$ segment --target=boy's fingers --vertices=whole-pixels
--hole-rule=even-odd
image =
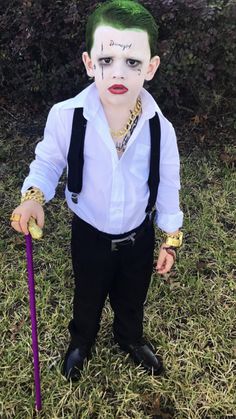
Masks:
[[[19,223],[22,231],[25,235],[28,235],[29,233],[28,229],[28,225],[29,217],[26,217],[22,215]]]
[[[14,212],[13,212],[10,218],[12,228],[16,230],[17,232],[22,233],[23,233],[21,223],[22,215],[20,213]]]
[[[157,261],[156,269],[161,269],[163,266],[165,259],[166,256],[162,251],[161,255],[160,253]]]
[[[13,229],[20,233],[22,233],[22,230],[20,225],[18,221],[16,221],[18,222],[14,221],[10,223],[12,224],[11,225]]]
[[[171,269],[174,263],[174,260],[172,256],[170,255],[168,255],[166,259],[166,269],[168,269],[168,271]]]
[[[166,255],[164,259],[164,263],[159,267],[158,262],[156,268],[159,274],[163,274],[168,273],[173,265],[174,261],[172,256],[170,255]]]
[[[43,229],[44,225],[44,212],[39,213],[41,214],[37,214],[37,216],[35,217],[37,225],[42,229]]]

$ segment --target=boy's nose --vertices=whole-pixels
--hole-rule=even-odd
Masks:
[[[118,64],[118,62],[115,67],[114,65],[113,74],[113,78],[116,79],[123,79],[125,78],[124,69],[122,64]]]

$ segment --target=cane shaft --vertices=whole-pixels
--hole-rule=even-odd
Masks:
[[[30,308],[31,327],[32,333],[32,348],[33,352],[34,372],[35,392],[36,404],[36,408],[38,411],[41,410],[42,405],[41,404],[41,400],[40,377],[39,362],[38,349],[38,345],[37,326],[36,313],[35,290],[34,279],[33,256],[32,239],[30,234],[25,236],[26,242],[27,265],[28,277],[29,298]]]

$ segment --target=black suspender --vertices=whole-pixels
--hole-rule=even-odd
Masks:
[[[68,162],[68,190],[73,193],[72,198],[73,200],[73,194],[76,202],[76,196],[81,192],[82,188],[83,167],[84,163],[84,144],[85,136],[87,121],[83,115],[83,108],[75,108],[73,117],[71,137],[69,150],[67,158]]]
[[[160,137],[161,139],[160,121],[157,112],[154,117],[149,120],[150,130],[151,149],[150,158],[150,169],[148,181],[149,188],[150,192],[148,204],[146,208],[146,213],[151,213],[155,206],[157,195],[160,177],[159,171],[160,161]]]
[[[87,121],[83,115],[83,108],[75,108],[74,112],[70,144],[69,150],[67,158],[68,162],[68,189],[72,194],[72,199],[77,204],[78,196],[82,189],[84,157],[84,143]],[[150,125],[151,150],[150,157],[150,169],[148,182],[150,193],[148,204],[145,212],[151,214],[155,205],[158,190],[159,180],[160,150],[160,137],[161,139],[160,121],[157,112],[154,117],[149,121]]]

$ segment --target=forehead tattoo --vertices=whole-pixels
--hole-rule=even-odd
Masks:
[[[113,40],[110,40],[110,42],[109,46],[117,46],[121,48],[122,48],[123,51],[127,50],[125,49],[130,49],[132,47],[132,43],[128,44],[117,43]]]

